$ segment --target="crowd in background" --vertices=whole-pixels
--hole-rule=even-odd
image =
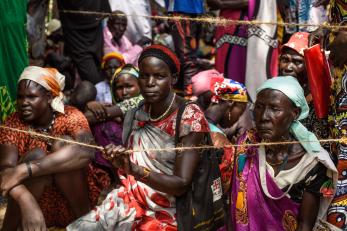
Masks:
[[[0,128],[0,191],[7,196],[7,208],[2,230],[44,230],[55,227],[71,230],[317,230],[347,230],[347,148],[344,142],[319,142],[320,139],[341,138],[346,137],[347,115],[347,29],[347,0],[98,0],[69,1],[65,0],[30,0],[26,3],[6,0],[0,4],[0,117],[0,125],[95,145],[104,148],[98,149],[75,145]],[[226,25],[202,22],[198,19],[207,17],[246,21],[276,22],[280,24],[234,24]],[[203,145],[217,147],[209,150],[188,149],[174,150],[175,147],[195,147]],[[260,142],[289,142],[284,145],[252,146]],[[330,23],[341,28],[318,27]],[[166,16],[159,19],[154,16]]]

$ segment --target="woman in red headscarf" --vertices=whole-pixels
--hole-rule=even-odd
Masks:
[[[280,57],[279,70],[280,76],[292,76],[296,78],[300,84],[304,91],[310,110],[309,116],[305,119],[301,121],[308,130],[312,131],[316,136],[322,139],[328,138],[329,136],[328,124],[326,120],[317,118],[313,105],[313,99],[310,91],[306,69],[305,65],[304,54],[304,50],[308,48],[308,41],[309,33],[305,32],[297,32],[292,35],[287,43],[282,46]],[[324,145],[325,148],[329,148],[328,147]]]

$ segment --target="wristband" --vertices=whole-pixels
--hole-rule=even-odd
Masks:
[[[26,162],[27,171],[28,173],[28,177],[31,178],[32,177],[32,173],[31,162]]]

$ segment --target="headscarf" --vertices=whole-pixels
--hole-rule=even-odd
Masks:
[[[297,120],[294,120],[290,128],[290,132],[295,136],[308,153],[319,152],[321,148],[320,144],[317,138],[313,133],[308,131],[306,127],[298,121],[304,119],[309,115],[309,109],[304,93],[304,91],[297,80],[293,77],[289,76],[284,76],[282,77],[276,77],[268,80],[261,85],[257,90],[257,94],[263,90],[267,89],[271,89],[280,91],[288,97],[297,107],[301,109],[300,115]]]
[[[139,72],[138,69],[134,66],[130,64],[128,64],[126,65],[121,67],[116,70],[114,75],[112,79],[112,82],[120,76],[120,75],[125,74],[129,74],[135,77],[136,78],[140,77],[139,76]]]
[[[292,35],[287,43],[283,45],[281,49],[282,49],[286,47],[294,50],[300,54],[300,55],[304,56],[304,50],[308,48],[309,40],[308,42],[309,37],[309,33],[307,32],[297,32]]]
[[[64,96],[62,92],[65,86],[65,76],[60,73],[54,68],[44,68],[36,66],[27,66],[23,71],[18,81],[18,83],[23,80],[30,80],[35,82],[43,87],[52,94],[53,98],[52,103],[51,101],[51,106],[53,110],[64,114],[64,107],[63,98]]]
[[[180,71],[181,67],[180,62],[178,58],[174,52],[169,48],[162,45],[156,44],[157,45],[152,45],[145,48],[144,49],[141,54],[138,60],[139,64],[144,58],[149,57],[155,57],[162,60],[164,62],[168,65],[172,74],[178,74]]]
[[[123,66],[125,65],[125,61],[123,55],[119,53],[115,52],[111,52],[103,56],[101,66],[102,69],[106,68],[105,67],[105,65],[109,60],[114,59],[118,60],[122,67]]]
[[[213,69],[204,71],[198,73],[192,77],[192,85],[193,95],[197,97],[204,93],[208,91],[210,91],[211,85],[211,79],[214,77],[219,77],[224,78],[222,74],[220,74],[217,70]]]
[[[211,82],[210,89],[213,94],[212,98],[211,99],[212,102],[217,103],[221,100],[230,101],[243,102],[247,103],[248,101],[247,92],[246,87],[242,84],[234,80],[221,77],[212,77]]]

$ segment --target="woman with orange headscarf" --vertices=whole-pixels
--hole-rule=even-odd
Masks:
[[[87,212],[96,202],[100,192],[99,187],[105,187],[109,184],[110,180],[106,172],[95,167],[90,161],[94,156],[94,150],[55,142],[49,139],[34,137],[26,133],[20,133],[6,129],[0,129],[0,190],[3,195],[8,194],[9,196],[7,208],[2,230],[16,230],[20,226],[25,230],[44,230],[50,226],[64,227],[71,221]],[[52,136],[70,139],[87,143],[91,143],[93,139],[86,119],[81,112],[74,108],[63,104],[63,90],[66,78],[55,69],[30,66],[25,68],[18,81],[17,106],[17,111],[8,117],[5,122],[5,126],[26,131],[32,131]]]

